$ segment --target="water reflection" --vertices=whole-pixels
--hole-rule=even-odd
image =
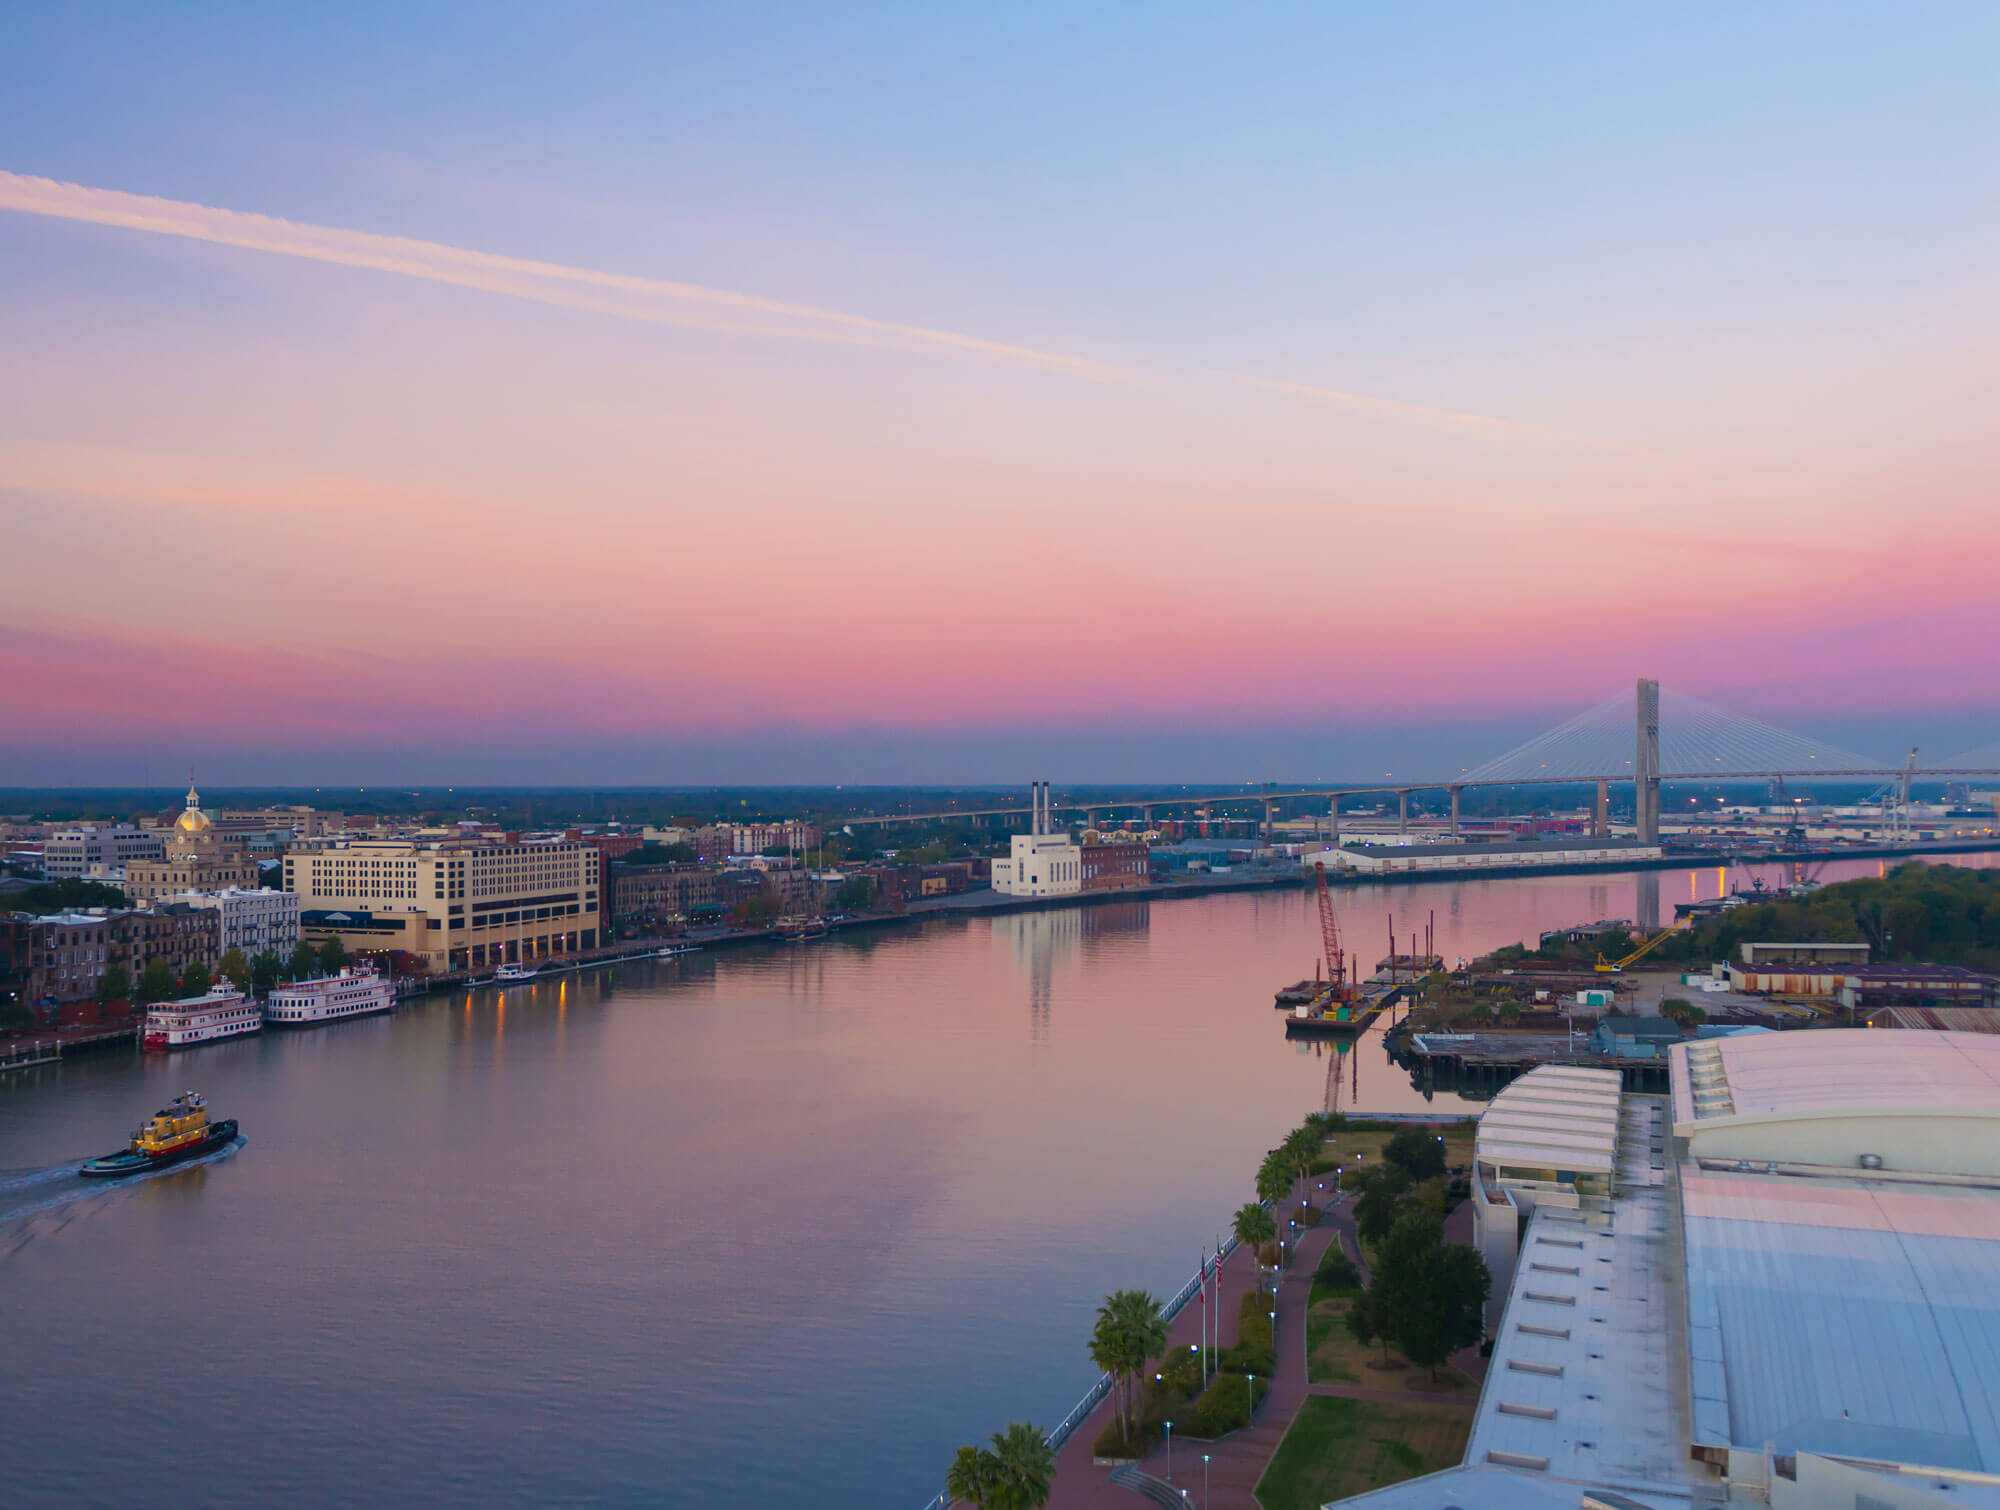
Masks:
[[[182,1499],[207,1505],[395,1503],[419,1482],[430,1504],[922,1505],[954,1447],[1009,1419],[1055,1417],[1093,1377],[1083,1347],[1096,1299],[1125,1284],[1171,1293],[1248,1189],[1258,1156],[1307,1110],[1471,1112],[1479,1103],[1412,1080],[1386,1058],[1381,1023],[1351,1046],[1288,1042],[1272,991],[1311,972],[1321,950],[1316,900],[1302,889],[910,923],[814,943],[719,950],[418,1001],[391,1015],[226,1043],[177,1057],[114,1055],[0,1080],[0,1170],[44,1171],[113,1145],[142,1110],[193,1084],[244,1125],[242,1152],[149,1190],[121,1190],[0,1228],[0,1294],[34,1298],[9,1310],[7,1346],[33,1367],[0,1371],[0,1415],[33,1428],[0,1439],[9,1507]],[[1549,877],[1342,888],[1334,896],[1351,947],[1378,958],[1391,910],[1449,959],[1642,907],[1640,877]],[[161,1359],[199,1359],[200,1391],[161,1391]],[[1672,898],[1718,880],[1710,870],[1650,877]]]

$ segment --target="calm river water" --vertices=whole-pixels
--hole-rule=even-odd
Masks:
[[[1119,1284],[1176,1290],[1249,1185],[1262,1151],[1329,1092],[1325,1052],[1285,1041],[1271,991],[1312,971],[1319,929],[1311,893],[1296,890],[943,921],[805,946],[765,946],[622,966],[511,989],[423,1000],[393,1016],[163,1055],[102,1057],[0,1079],[0,1466],[8,1504],[791,1504],[921,1510],[956,1447],[1021,1417],[1052,1425],[1093,1377],[1083,1349],[1095,1302]],[[1640,913],[1746,882],[1711,870],[1366,888],[1338,896],[1347,934],[1369,963],[1432,915],[1447,960],[1565,924]],[[119,1188],[86,1186],[62,1167],[116,1146],[139,1117],[190,1086],[245,1127],[240,1152]],[[1439,1109],[1366,1040],[1342,1067],[1342,1104],[1369,1110]]]

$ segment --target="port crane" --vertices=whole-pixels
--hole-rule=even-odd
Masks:
[[[1328,974],[1328,1006],[1351,1009],[1353,1000],[1340,933],[1323,862],[1316,862],[1314,868],[1324,953]]]
[[[1655,934],[1616,961],[1610,960],[1600,951],[1594,970],[1600,973],[1620,973],[1628,966],[1648,954],[1675,930],[1668,928]]]

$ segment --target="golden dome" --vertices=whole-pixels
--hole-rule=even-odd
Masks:
[[[191,787],[186,798],[186,810],[177,818],[176,827],[179,832],[186,834],[193,834],[207,831],[211,826],[211,820],[200,810],[198,793]]]

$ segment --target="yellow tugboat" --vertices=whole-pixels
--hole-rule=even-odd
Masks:
[[[164,1167],[220,1148],[236,1138],[239,1124],[233,1119],[211,1123],[202,1093],[191,1091],[180,1096],[139,1127],[126,1150],[86,1161],[78,1170],[83,1177],[112,1178]]]

